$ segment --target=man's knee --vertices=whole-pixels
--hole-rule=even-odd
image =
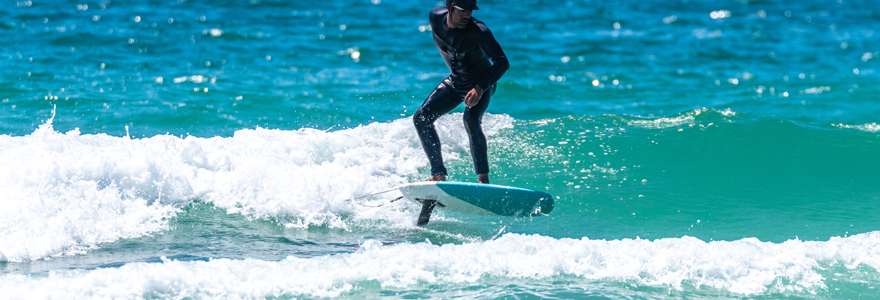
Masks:
[[[429,115],[424,112],[423,108],[419,108],[413,116],[413,123],[416,128],[422,128],[430,125],[434,121],[429,118]]]
[[[478,129],[481,128],[481,118],[478,116],[473,116],[475,115],[469,113],[465,113],[463,116],[463,120],[466,130]]]

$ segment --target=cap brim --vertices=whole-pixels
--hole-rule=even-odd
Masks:
[[[479,10],[479,8],[475,5],[474,5],[469,8],[462,7],[458,5],[454,5],[453,7],[460,10]]]

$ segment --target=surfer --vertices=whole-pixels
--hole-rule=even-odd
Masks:
[[[475,0],[446,0],[446,7],[436,7],[430,12],[429,21],[432,29],[434,42],[451,73],[448,77],[441,82],[427,98],[414,115],[413,120],[423,148],[431,164],[431,177],[428,181],[445,181],[447,174],[441,154],[441,144],[433,123],[441,116],[451,111],[464,101],[466,106],[463,117],[465,128],[469,137],[470,149],[479,183],[489,183],[489,170],[486,139],[481,127],[481,119],[489,104],[490,98],[495,90],[497,81],[509,67],[509,62],[499,44],[484,23],[471,17],[473,10],[478,10]]]

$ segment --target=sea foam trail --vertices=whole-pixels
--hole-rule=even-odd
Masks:
[[[155,297],[159,298],[208,297],[254,298],[304,295],[322,297],[333,297],[363,289],[366,282],[377,282],[385,289],[406,288],[424,284],[458,285],[502,279],[543,279],[561,276],[577,276],[587,281],[624,282],[682,290],[686,286],[725,290],[733,294],[752,295],[783,293],[819,293],[826,287],[826,279],[816,271],[831,266],[841,265],[850,270],[864,266],[878,270],[880,264],[880,231],[820,242],[792,240],[781,243],[762,242],[753,238],[731,241],[706,242],[690,237],[651,240],[631,239],[618,240],[558,239],[536,235],[507,234],[495,240],[457,245],[453,244],[435,245],[428,243],[386,245],[368,239],[358,252],[311,258],[289,257],[280,261],[243,260],[175,261],[164,259],[162,263],[131,263],[118,268],[56,271],[48,274],[6,275],[0,277],[0,294],[37,299],[62,297],[81,298],[124,298]]]
[[[387,123],[375,123],[350,129],[331,131],[304,129],[293,131],[258,129],[237,131],[232,137],[197,138],[191,136],[184,138],[167,135],[138,139],[104,135],[84,135],[75,130],[63,134],[53,130],[51,119],[30,135],[21,137],[0,135],[0,209],[0,257],[7,261],[23,261],[81,252],[100,243],[141,236],[169,228],[167,220],[195,199],[209,202],[232,213],[240,213],[257,218],[274,218],[291,227],[324,226],[347,228],[342,216],[358,216],[349,199],[370,192],[384,190],[419,177],[418,168],[426,166],[427,162],[410,119],[405,118]],[[445,158],[454,158],[468,149],[460,113],[442,117],[436,124],[444,144]],[[504,128],[512,127],[513,119],[505,115],[485,115],[484,129],[490,138]]]
[[[854,129],[859,130],[867,132],[880,132],[880,124],[874,123],[868,123],[870,124],[858,125],[834,124],[831,125],[841,128],[852,129]]]

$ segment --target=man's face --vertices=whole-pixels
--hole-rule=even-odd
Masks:
[[[450,23],[456,28],[463,28],[470,22],[471,18],[472,10],[462,10],[458,9],[453,6],[448,8],[449,12]]]

